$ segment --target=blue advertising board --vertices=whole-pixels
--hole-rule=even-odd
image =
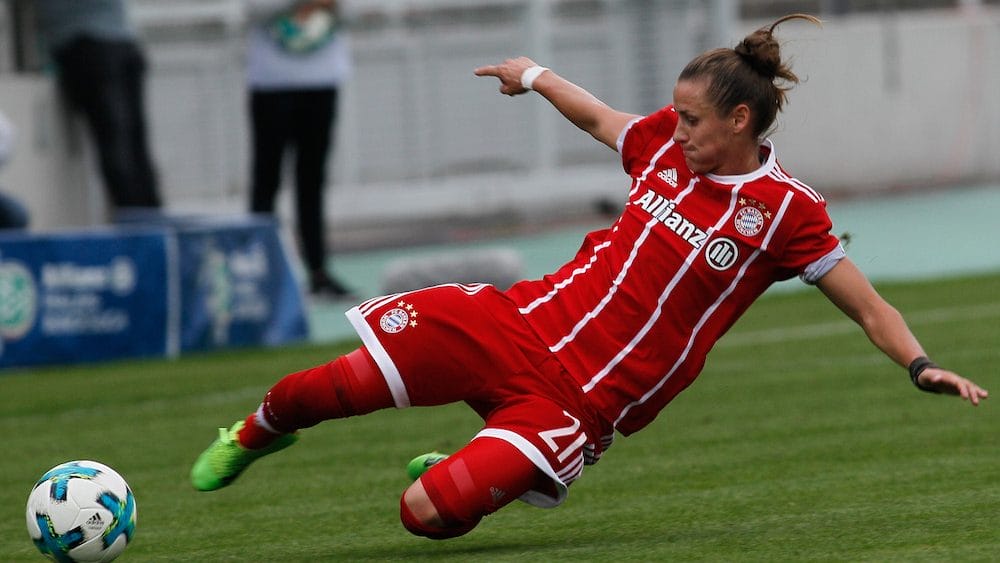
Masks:
[[[113,230],[101,230],[82,235],[76,233],[45,236],[7,235],[0,239],[0,366],[40,364],[103,360],[126,356],[158,356],[166,354],[167,285],[168,269],[165,250],[166,239],[162,230],[120,232]]]
[[[256,345],[275,345],[304,339],[309,335],[301,293],[278,236],[276,224],[268,218],[251,217],[234,220],[165,220],[153,226],[125,226],[50,234],[0,233],[0,367],[83,362],[130,357],[174,356],[185,351]]]
[[[277,235],[277,230],[269,219],[255,218],[227,224],[209,224],[190,222],[178,225],[176,231],[180,277],[180,351],[199,350],[230,346],[273,345],[307,337],[308,329],[302,309],[301,294]]]

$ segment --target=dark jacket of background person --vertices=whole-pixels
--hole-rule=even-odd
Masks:
[[[98,152],[101,173],[111,203],[117,208],[155,208],[161,205],[156,176],[148,145],[143,86],[146,69],[146,61],[121,0],[38,0],[36,8],[39,28],[54,65],[62,92],[72,106],[83,114],[87,121]]]

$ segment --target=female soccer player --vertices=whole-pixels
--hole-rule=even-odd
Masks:
[[[645,117],[612,109],[579,87],[523,57],[476,69],[475,74],[499,78],[500,92],[513,96],[535,90],[573,123],[619,153],[630,179],[625,210],[610,228],[589,234],[574,259],[543,279],[519,282],[504,293],[489,285],[446,285],[371,299],[346,313],[364,346],[330,363],[286,376],[269,390],[258,410],[226,430],[194,463],[191,482],[202,491],[228,486],[253,460],[294,443],[297,431],[322,422],[390,407],[428,406],[465,400],[486,422],[469,444],[423,473],[401,496],[401,520],[410,532],[439,540],[466,534],[484,517],[517,498],[538,506],[556,506],[564,500],[569,485],[610,446],[614,431],[626,436],[643,428],[698,375],[712,346],[770,284],[797,275],[820,290],[864,330],[874,345],[909,372],[912,382],[921,390],[955,394],[977,405],[988,393],[971,381],[933,364],[896,310],[884,301],[850,260],[833,234],[822,196],[779,166],[774,145],[764,138],[797,78],[781,59],[773,29],[788,19],[818,19],[793,14],[747,36],[735,49],[714,49],[698,56],[679,74],[671,105]]]

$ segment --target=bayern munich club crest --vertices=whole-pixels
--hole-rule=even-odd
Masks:
[[[380,328],[385,332],[389,334],[395,334],[400,332],[409,327],[415,327],[418,325],[417,318],[419,314],[414,308],[412,304],[405,303],[404,301],[399,301],[394,308],[384,313],[381,317],[379,323]]]
[[[736,214],[734,218],[734,225],[738,233],[746,237],[753,237],[759,234],[763,228],[765,222],[765,218],[769,219],[772,215],[765,204],[756,200],[749,198],[740,198],[739,203],[742,206]]]

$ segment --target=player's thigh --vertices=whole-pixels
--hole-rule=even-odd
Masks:
[[[511,375],[534,369],[511,341],[506,325],[500,325],[483,305],[483,293],[502,299],[493,287],[481,285],[446,284],[391,296],[374,298],[349,311],[347,316],[378,365],[389,386],[397,407],[437,405],[460,401],[490,402]]]

